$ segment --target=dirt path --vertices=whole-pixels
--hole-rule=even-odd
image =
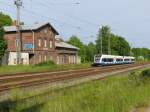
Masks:
[[[146,108],[146,112],[150,112],[150,106],[147,110]]]
[[[149,102],[144,106],[135,108],[135,109],[130,112],[150,112],[150,102]]]

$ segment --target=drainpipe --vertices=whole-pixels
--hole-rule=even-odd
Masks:
[[[33,30],[31,28],[33,40],[33,54],[35,51],[35,34]]]
[[[33,48],[33,53],[35,53],[35,32],[31,29],[33,40],[33,47],[32,50]],[[33,62],[35,65],[35,57],[34,55]]]

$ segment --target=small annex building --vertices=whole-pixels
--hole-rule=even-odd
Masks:
[[[78,50],[80,50],[76,47],[64,42],[65,41],[59,41],[63,39],[54,38],[58,35],[59,35],[58,31],[49,23],[45,23],[41,24],[37,23],[36,24],[27,26],[28,25],[22,25],[21,28],[21,63],[25,65],[33,64],[37,64],[46,61],[51,60],[58,64],[74,64],[78,63]],[[16,47],[17,41],[16,43],[17,31],[16,33],[17,29],[15,24],[11,26],[5,26],[4,28],[5,34],[4,39],[6,40],[7,44],[7,51],[2,62],[8,65],[16,65],[17,63],[17,51]]]
[[[57,55],[57,64],[66,64],[64,63],[75,64],[80,63],[80,58],[78,56],[78,50],[80,49],[67,43],[63,41],[61,37],[57,36],[56,37],[55,43]]]

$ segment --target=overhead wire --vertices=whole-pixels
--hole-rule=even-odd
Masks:
[[[81,27],[77,26],[64,22],[61,21],[51,17],[47,16],[43,15],[45,16],[42,15],[42,16],[39,14],[35,12],[25,8],[26,7],[23,7],[24,11],[24,12],[29,13],[30,13],[33,18],[33,15],[37,17],[42,19],[43,20],[49,19],[54,20],[54,21],[59,23],[63,25],[66,25],[70,27],[75,28],[75,29],[84,31],[94,33],[89,30],[82,29]],[[2,1],[0,1],[2,3],[9,6],[13,6],[14,7],[13,5]],[[44,3],[43,6],[45,6]],[[10,13],[10,10],[9,11]]]

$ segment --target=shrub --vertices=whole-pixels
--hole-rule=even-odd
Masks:
[[[150,80],[150,69],[149,69],[142,71],[140,75],[140,80],[144,83],[148,83]]]
[[[49,60],[49,61],[42,62],[38,64],[35,65],[37,66],[49,66],[56,65],[53,61]]]
[[[141,77],[145,77],[150,78],[150,69],[149,69],[142,71],[141,76]]]
[[[138,86],[140,85],[140,82],[139,73],[135,72],[131,72],[128,76],[129,81],[135,85]]]

